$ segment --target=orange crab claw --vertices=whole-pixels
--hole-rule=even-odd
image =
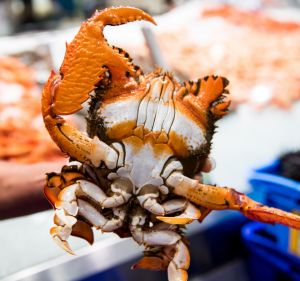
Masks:
[[[107,25],[117,25],[138,20],[144,20],[155,23],[152,17],[139,9],[127,7],[118,7],[95,12],[95,14],[81,26],[80,30],[72,42],[68,45],[65,57],[59,75],[52,72],[43,90],[42,99],[42,112],[45,125],[55,143],[59,146],[62,151],[81,162],[89,162],[97,167],[100,162],[107,158],[102,152],[103,150],[107,152],[107,147],[98,139],[92,139],[83,134],[73,127],[65,123],[64,119],[58,116],[59,114],[63,115],[75,113],[82,108],[81,104],[89,98],[89,93],[93,91],[102,81],[106,85],[105,97],[109,98],[117,95],[124,91],[129,91],[137,88],[137,81],[141,73],[138,67],[133,64],[129,56],[122,50],[109,46],[104,37],[103,32],[103,28]]]
[[[239,211],[249,218],[267,223],[277,223],[298,229],[300,229],[300,216],[277,209],[265,206],[253,200],[242,193],[230,188],[208,185],[202,184],[197,181],[184,176],[180,173],[174,172],[167,180],[167,184],[174,187],[174,193],[178,195],[183,196],[195,204],[202,206],[211,210],[223,210],[227,209]]]
[[[112,88],[123,88],[124,85],[129,82],[130,77],[136,78],[138,74],[135,66],[131,63],[131,59],[124,55],[124,52],[109,46],[104,37],[103,32],[103,28],[107,25],[118,25],[138,20],[145,20],[155,24],[154,20],[151,16],[136,8],[126,7],[117,7],[95,12],[91,18],[82,24],[80,30],[71,43],[67,47],[67,51],[62,65],[60,69],[60,76],[56,78],[59,84],[54,94],[53,101],[53,112],[56,114],[70,114],[82,109],[81,104],[89,98],[89,94],[99,82],[103,75],[107,70],[110,72]]]

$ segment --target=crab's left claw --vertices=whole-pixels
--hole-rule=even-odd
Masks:
[[[251,199],[244,194],[236,191],[236,190],[229,188],[202,184],[197,181],[184,176],[179,172],[173,172],[166,181],[168,185],[174,188],[173,192],[176,194],[184,197],[195,204],[202,206],[211,210],[223,210],[227,209],[239,211],[249,218],[255,220],[267,223],[277,223],[298,229],[300,229],[300,216],[274,208],[267,207]]]
[[[127,53],[117,48],[111,47],[104,38],[103,30],[106,25],[117,25],[138,20],[144,20],[155,23],[152,17],[139,9],[127,7],[118,7],[96,12],[90,19],[83,23],[78,33],[72,42],[68,45],[65,57],[59,75],[52,72],[44,88],[42,98],[42,112],[45,124],[52,138],[62,151],[81,162],[89,162],[97,167],[103,160],[109,169],[115,168],[116,152],[96,137],[92,139],[83,134],[65,122],[59,115],[63,115],[75,113],[82,108],[81,104],[89,98],[89,94],[97,87],[101,89],[105,88],[105,93],[104,98],[112,98],[122,93],[122,91],[131,92],[139,87],[139,81],[141,72],[138,67],[133,64]]]

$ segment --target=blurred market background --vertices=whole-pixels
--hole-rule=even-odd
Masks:
[[[1,0],[0,5],[0,280],[166,280],[166,273],[139,271],[134,272],[129,269],[141,254],[141,248],[131,241],[111,234],[95,233],[96,242],[93,248],[74,238],[70,243],[77,252],[77,257],[70,257],[55,245],[49,234],[53,213],[49,204],[43,195],[45,172],[58,171],[67,160],[52,142],[44,127],[40,112],[41,89],[51,70],[58,71],[65,52],[65,43],[71,41],[83,20],[91,16],[95,10],[111,6],[128,5],[141,8],[155,17],[158,25],[153,27],[146,23],[139,22],[117,27],[106,27],[105,34],[110,44],[124,48],[145,73],[160,66],[173,72],[181,80],[192,80],[210,74],[222,75],[229,79],[232,104],[228,116],[218,122],[218,128],[213,143],[211,155],[216,161],[216,168],[204,177],[207,182],[232,187],[270,205],[295,212],[300,210],[300,0],[199,1],[167,0],[118,0],[69,0]],[[238,214],[231,212],[215,212],[202,224],[195,223],[187,228],[187,232],[191,242],[192,263],[189,271],[190,280],[213,281],[218,280],[263,281],[300,280],[300,237],[297,231],[280,226],[267,226],[250,222]],[[78,114],[68,117],[68,121],[85,131],[85,109]]]

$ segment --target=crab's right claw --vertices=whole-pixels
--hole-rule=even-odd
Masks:
[[[106,90],[103,98],[115,97],[124,91],[131,91],[138,88],[139,77],[141,73],[138,67],[134,65],[128,55],[120,49],[109,46],[103,35],[103,30],[106,25],[117,25],[138,20],[144,20],[155,23],[151,16],[140,10],[135,8],[125,7],[117,7],[103,10],[94,14],[92,18],[82,24],[80,30],[72,42],[68,45],[65,57],[59,75],[52,72],[43,90],[42,101],[42,112],[45,124],[51,137],[61,150],[73,158],[81,162],[89,162],[97,167],[103,160],[110,169],[114,168],[116,153],[103,142],[98,139],[92,139],[83,134],[73,127],[67,124],[59,115],[63,115],[75,113],[82,108],[81,104],[89,98],[89,94],[97,87],[104,86]]]
[[[139,68],[132,63],[130,57],[122,50],[110,46],[105,39],[103,34],[103,30],[106,25],[120,25],[129,22],[140,20],[148,21],[155,24],[154,20],[151,16],[139,9],[130,7],[115,7],[100,11],[96,11],[92,17],[81,25],[80,30],[71,43],[67,45],[67,51],[62,65],[60,71],[59,79],[56,80],[59,86],[53,94],[53,110],[54,114],[70,114],[82,109],[81,104],[89,98],[89,93],[95,89],[96,85],[98,85],[105,76],[105,72],[109,71],[110,75],[109,88],[105,95],[109,95],[113,96],[124,90],[124,86],[133,79],[137,79],[140,74]]]

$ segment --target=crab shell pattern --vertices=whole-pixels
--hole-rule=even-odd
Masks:
[[[55,241],[67,251],[73,253],[67,241],[70,234],[86,239],[89,243],[93,243],[92,226],[104,232],[115,232],[121,237],[132,237],[136,242],[145,246],[144,256],[134,267],[154,270],[167,269],[169,280],[187,280],[190,260],[188,247],[182,231],[185,225],[196,220],[201,222],[211,210],[219,210],[230,209],[239,211],[249,218],[269,223],[279,223],[300,229],[300,218],[296,215],[262,205],[252,200],[245,195],[230,188],[206,185],[193,178],[203,167],[209,154],[215,121],[225,115],[230,102],[224,99],[228,82],[224,77],[208,76],[193,82],[179,83],[170,73],[158,70],[146,75],[138,67],[133,64],[128,54],[121,49],[110,46],[104,38],[103,29],[106,25],[117,25],[137,20],[144,20],[155,23],[152,17],[139,9],[127,7],[118,7],[98,11],[88,20],[83,23],[77,35],[67,47],[65,58],[58,74],[52,72],[43,90],[42,109],[45,124],[53,140],[63,152],[81,164],[64,166],[60,174],[48,173],[45,189],[46,196],[55,208],[54,226],[50,232]],[[65,122],[61,116],[75,113],[82,108],[81,104],[91,98],[87,120],[88,134],[79,131]]]

